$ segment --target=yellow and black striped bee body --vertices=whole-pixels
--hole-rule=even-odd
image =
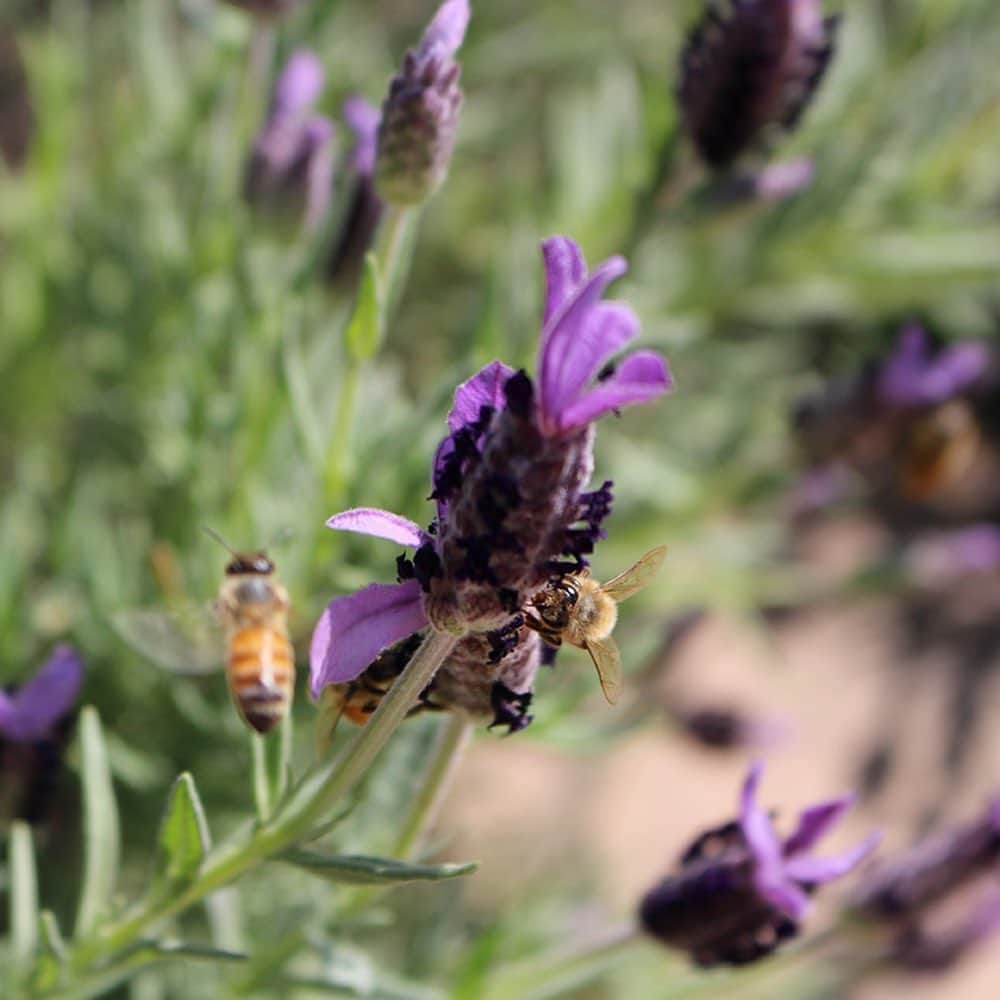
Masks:
[[[236,554],[226,568],[226,576],[216,603],[216,611],[226,630],[227,647],[226,664],[227,679],[234,702],[242,718],[258,733],[266,734],[282,720],[289,710],[294,692],[294,653],[288,634],[289,599],[286,591],[276,578],[273,562],[263,553]]]

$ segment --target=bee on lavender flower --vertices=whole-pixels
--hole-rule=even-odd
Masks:
[[[580,571],[555,578],[534,596],[524,616],[525,625],[537,632],[545,642],[557,648],[564,641],[587,652],[595,666],[605,698],[613,706],[619,699],[623,688],[620,652],[611,634],[617,622],[618,604],[646,587],[661,567],[666,554],[666,546],[658,546],[645,554],[634,565],[604,584],[597,582],[585,567]]]

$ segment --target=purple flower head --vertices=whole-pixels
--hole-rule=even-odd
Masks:
[[[82,661],[71,647],[62,645],[57,648],[35,676],[11,693],[0,691],[0,738],[15,743],[32,743],[44,740],[70,711],[77,697],[82,681],[83,670]]]
[[[919,539],[909,547],[906,561],[912,575],[917,581],[930,585],[948,583],[971,574],[982,573],[993,573],[1000,569],[1000,526],[989,523],[982,523]]]
[[[373,586],[353,596],[333,600],[317,627],[310,656],[313,696],[327,684],[349,682],[369,666],[372,654],[426,625],[467,636],[451,656],[456,662],[475,645],[482,698],[490,705],[492,681],[500,678],[517,697],[525,695],[538,658],[537,643],[519,619],[518,610],[556,574],[581,568],[600,537],[612,500],[610,482],[586,491],[592,470],[593,421],[606,412],[657,397],[671,384],[663,358],[649,351],[627,356],[614,373],[601,378],[600,367],[638,334],[638,323],[628,306],[599,301],[607,283],[624,270],[624,262],[614,258],[588,276],[579,249],[569,239],[557,238],[543,244],[548,288],[538,362],[539,392],[528,375],[494,361],[457,388],[446,435],[435,452],[431,474],[436,516],[427,532],[401,516],[369,507],[347,511],[328,520],[330,528],[372,534],[413,551],[396,561],[400,584]],[[362,634],[344,636],[348,622],[357,622]],[[498,669],[484,672],[484,659]]]
[[[875,833],[845,852],[821,858],[811,852],[820,839],[835,825],[854,799],[850,796],[832,800],[803,811],[791,836],[779,838],[768,815],[755,800],[763,767],[758,763],[750,771],[742,792],[739,819],[698,837],[681,858],[679,870],[648,892],[639,907],[643,928],[669,946],[687,950],[698,965],[745,964],[768,955],[784,940],[796,935],[809,907],[809,896],[818,886],[850,873],[874,848],[880,838]]]
[[[268,118],[255,140],[246,176],[245,191],[248,200],[261,208],[300,219],[308,230],[318,226],[328,210],[332,193],[334,162],[334,125],[327,117],[312,113],[312,107],[322,91],[324,76],[320,61],[308,50],[297,50],[292,55],[276,81]]]
[[[454,145],[463,97],[459,84],[460,68],[454,57],[464,38],[470,15],[469,0],[445,0],[426,30],[418,47],[408,52],[401,72],[393,78],[383,106],[378,138],[376,177],[379,193],[388,202],[403,205],[419,204],[434,192],[446,176]]]
[[[826,70],[832,52],[835,19],[823,19],[821,0],[739,0],[724,14],[713,4],[691,35],[683,53],[678,91],[685,126],[704,162],[714,168],[726,167],[759,142],[768,128],[793,128],[812,96]]]
[[[989,802],[981,816],[966,824],[924,839],[898,857],[876,866],[868,875],[854,902],[855,908],[866,916],[883,920],[911,919],[958,888],[966,885],[994,867],[1000,859],[1000,794]]]
[[[991,363],[990,352],[985,344],[971,340],[961,341],[934,352],[925,331],[920,326],[912,325],[901,331],[892,355],[885,362],[880,375],[878,387],[880,398],[887,405],[901,407],[921,407],[939,404],[962,394],[977,383],[987,372]]]

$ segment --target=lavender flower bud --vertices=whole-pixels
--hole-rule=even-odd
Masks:
[[[712,168],[726,167],[758,142],[768,127],[793,128],[824,74],[832,52],[835,19],[822,19],[821,0],[734,0],[725,14],[719,5],[712,4],[688,40],[683,56],[678,91],[684,123],[702,159]]]
[[[273,214],[289,216],[302,223],[306,229],[314,229],[320,224],[328,209],[332,193],[334,157],[334,131],[332,121],[311,111],[322,90],[324,79],[323,69],[316,56],[309,51],[300,49],[293,53],[276,81],[268,118],[255,140],[245,180],[245,193],[248,201]]]
[[[853,800],[849,797],[828,801],[804,811],[792,836],[780,840],[767,814],[754,801],[762,770],[757,764],[744,783],[739,819],[699,836],[683,854],[675,871],[647,893],[640,904],[639,917],[645,931],[670,947],[686,951],[698,966],[742,965],[761,959],[797,933],[809,908],[809,896],[818,886],[849,873],[873,850],[879,838],[875,834],[840,855],[820,859],[810,853],[814,845],[840,818]]]
[[[916,926],[906,928],[893,948],[892,962],[911,971],[927,973],[939,973],[951,969],[970,951],[986,939],[1000,932],[1000,889],[994,888],[992,892],[988,893],[960,923],[945,930],[932,931]]]
[[[422,202],[440,186],[447,173],[454,145],[463,97],[459,85],[460,67],[453,57],[462,43],[470,15],[468,0],[445,0],[426,30],[418,47],[408,52],[401,72],[392,79],[382,110],[376,167],[376,184],[380,196],[392,204],[413,205]]]
[[[971,823],[924,840],[898,858],[875,868],[868,876],[853,904],[858,911],[872,918],[892,920],[917,914],[953,891],[981,875],[1000,860],[1000,796],[991,802],[982,816]]]
[[[0,27],[0,154],[10,169],[18,169],[24,165],[35,129],[35,118],[28,88],[27,76],[15,33],[10,28]]]

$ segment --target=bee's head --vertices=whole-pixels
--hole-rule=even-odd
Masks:
[[[274,565],[264,552],[255,553],[237,553],[225,568],[225,575],[232,576],[250,574],[264,576],[274,572]]]

